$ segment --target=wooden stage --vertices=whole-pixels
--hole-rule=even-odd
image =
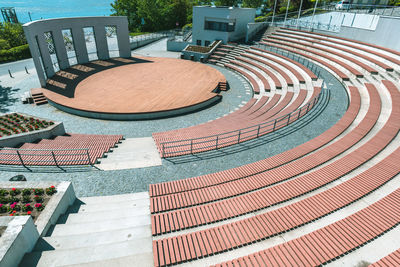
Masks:
[[[212,92],[220,82],[226,82],[225,77],[217,70],[209,66],[200,63],[179,59],[143,57],[124,59],[118,58],[105,61],[96,61],[81,65],[75,65],[68,69],[60,71],[48,81],[46,87],[42,90],[46,98],[52,102],[70,109],[82,110],[87,112],[124,114],[161,112],[180,109],[204,103],[216,97],[217,93]]]

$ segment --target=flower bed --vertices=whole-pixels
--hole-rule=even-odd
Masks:
[[[11,216],[28,215],[32,216],[34,221],[36,220],[47,204],[53,194],[57,192],[56,188],[53,186],[46,188],[27,188],[23,189],[11,188],[0,188],[0,216]]]
[[[9,136],[21,133],[30,132],[37,130],[44,129],[55,124],[52,121],[40,120],[36,118],[22,115],[15,113],[7,114],[0,117],[0,138],[4,136]]]

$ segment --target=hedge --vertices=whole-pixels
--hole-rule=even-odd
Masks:
[[[4,50],[0,50],[0,63],[2,63],[20,60],[23,59],[30,58],[31,56],[28,43],[24,45],[20,46],[11,48],[12,49]]]

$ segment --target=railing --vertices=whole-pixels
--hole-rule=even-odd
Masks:
[[[161,143],[161,150],[162,158],[198,153],[221,148],[247,141],[275,131],[292,123],[307,114],[319,101],[326,90],[321,89],[320,93],[306,104],[291,113],[281,116],[273,120],[263,123],[232,131],[204,137],[174,141],[170,141]],[[321,87],[323,88],[324,82],[323,82]]]
[[[296,19],[290,19],[285,22],[281,21],[270,23],[270,26],[276,26],[291,27],[300,28],[315,29],[327,31],[339,32],[341,27],[339,26],[341,25],[330,24],[326,24],[318,22],[313,22],[301,20],[297,21]]]
[[[28,149],[6,148],[0,148],[0,165],[21,165],[25,167],[30,166],[54,166],[61,167],[59,166],[82,165],[93,165],[89,152],[89,149],[85,148],[79,149]]]
[[[399,17],[400,15],[400,7],[396,6],[373,5],[357,4],[350,4],[341,9],[336,9],[336,3],[332,5],[326,5],[319,8],[329,11],[347,12],[354,13],[368,14],[375,15],[382,15],[386,16]]]

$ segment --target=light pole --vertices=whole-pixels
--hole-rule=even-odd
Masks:
[[[274,5],[273,14],[271,26],[273,26],[275,14],[276,8],[277,0],[275,0]]]
[[[289,8],[290,2],[290,0],[288,0],[286,11],[285,16],[284,23],[284,27],[286,27],[286,22]]]
[[[316,0],[316,2],[314,8],[311,22],[310,29],[314,28],[313,27],[313,22],[316,9],[318,2],[318,0]]]
[[[300,6],[299,9],[297,21],[296,26],[296,30],[298,28],[299,20],[301,13],[302,6],[303,0],[301,0]]]

